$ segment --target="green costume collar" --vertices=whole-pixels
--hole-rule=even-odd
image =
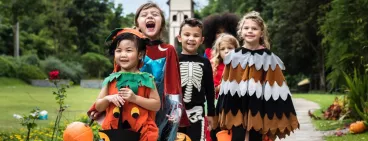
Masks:
[[[115,72],[106,77],[102,84],[103,87],[107,85],[109,83],[116,79],[117,83],[116,82],[116,87],[119,91],[119,89],[124,87],[128,87],[136,94],[137,94],[139,85],[140,86],[144,86],[153,89],[155,88],[154,83],[154,78],[151,74],[144,72],[135,73],[127,72]]]

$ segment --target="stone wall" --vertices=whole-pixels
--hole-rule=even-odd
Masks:
[[[35,86],[44,87],[53,87],[55,86],[54,83],[53,83],[48,80],[31,80],[31,85]],[[70,84],[70,81],[68,80],[59,80],[58,83],[58,85],[66,85]]]
[[[81,80],[80,85],[81,87],[86,88],[96,88],[100,89],[102,84],[103,80]]]

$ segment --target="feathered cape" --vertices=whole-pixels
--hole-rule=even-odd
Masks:
[[[290,91],[286,83],[282,72],[285,68],[280,58],[267,49],[255,50],[251,50],[244,48],[237,48],[228,54],[224,59],[225,67],[221,84],[218,101],[216,108],[216,116],[218,122],[213,126],[217,129],[218,125],[221,129],[230,129],[234,126],[238,126],[242,125],[247,131],[253,129],[262,133],[283,138],[299,127],[299,123],[297,119],[295,110],[292,101]]]

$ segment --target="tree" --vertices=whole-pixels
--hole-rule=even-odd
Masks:
[[[75,26],[77,29],[77,38],[74,39],[74,41],[78,47],[78,51],[81,55],[87,52],[94,52],[103,53],[104,40],[111,30],[107,29],[108,17],[110,17],[112,13],[112,7],[115,5],[107,0],[100,1],[102,0],[74,0],[72,5],[73,6],[69,8],[67,16],[70,20],[71,26]]]
[[[3,14],[7,15],[11,15],[11,19],[10,20],[13,26],[14,50],[14,55],[15,57],[19,57],[19,29],[20,29],[19,25],[19,21],[25,16],[37,15],[37,14],[42,12],[45,8],[44,4],[44,0],[39,0],[35,1],[31,0],[13,0],[11,1],[3,0],[1,1],[2,5]]]
[[[327,78],[331,82],[333,89],[344,83],[343,76],[343,72],[351,72],[355,69],[359,70],[359,72],[364,72],[364,66],[368,61],[368,50],[367,46],[368,40],[368,17],[366,16],[368,13],[368,1],[364,0],[334,0],[328,5],[331,10],[327,13],[325,17],[320,21],[322,25],[320,29],[321,34],[324,36],[323,40],[323,44],[328,47],[328,52],[327,56],[326,65],[331,71]]]
[[[324,47],[321,43],[323,37],[317,33],[319,28],[318,19],[323,16],[325,11],[319,8],[329,2],[329,0],[301,0],[297,1],[279,0],[269,3],[273,10],[272,20],[269,23],[272,42],[272,48],[283,60],[287,68],[286,73],[291,75],[295,75],[299,73],[306,75],[312,75],[318,72],[320,80],[315,83],[319,84],[319,89],[325,89],[325,60],[324,62],[325,54]]]

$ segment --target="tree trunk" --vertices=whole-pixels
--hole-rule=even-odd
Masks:
[[[15,58],[19,58],[19,22],[17,21],[15,25],[13,25],[14,41],[14,56]]]
[[[319,64],[320,70],[319,74],[320,72],[320,89],[326,91],[326,84],[325,69],[325,61],[324,50],[322,45],[319,45],[322,47],[320,47],[321,49],[319,53],[320,62]]]

